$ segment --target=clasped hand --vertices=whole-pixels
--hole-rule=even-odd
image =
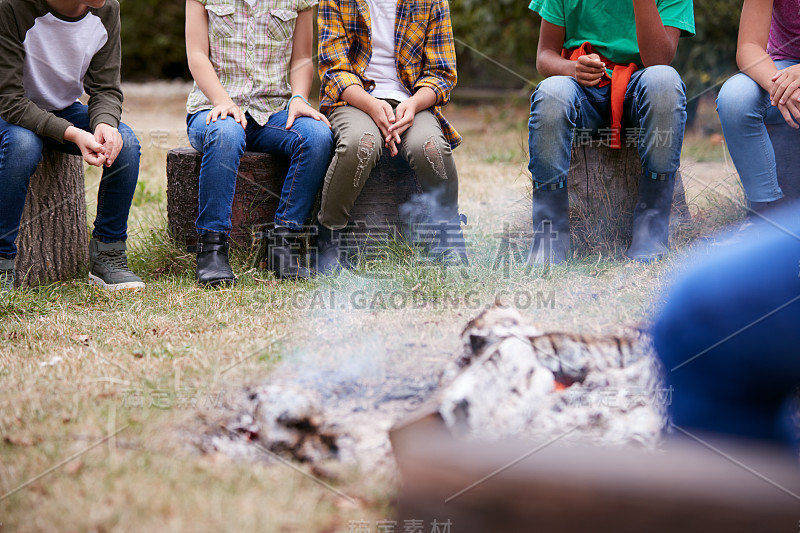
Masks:
[[[123,146],[123,139],[117,128],[105,123],[101,123],[96,127],[94,135],[86,131],[70,125],[65,132],[64,139],[74,143],[79,149],[83,158],[88,164],[99,167],[104,165],[110,167],[114,162]]]
[[[798,124],[800,120],[800,64],[797,64],[778,71],[772,78],[772,87],[770,93],[770,100],[772,105],[778,108],[786,122],[793,128],[800,128]]]
[[[574,76],[580,85],[588,87],[598,85],[606,71],[605,65],[598,54],[594,53],[578,57],[575,63],[575,72]]]
[[[388,148],[392,157],[396,156],[399,152],[398,147],[401,143],[401,135],[409,128],[413,125],[415,116],[417,112],[416,105],[414,98],[410,98],[400,103],[394,110],[388,102],[376,98],[372,104],[368,113],[378,127],[382,134],[385,148]]]

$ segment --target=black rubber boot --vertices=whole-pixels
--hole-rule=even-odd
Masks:
[[[338,230],[331,230],[321,224],[317,224],[318,229],[317,248],[317,271],[323,274],[331,274],[336,273],[345,268],[351,268],[347,258],[343,258],[339,246],[341,238],[341,232]]]
[[[301,265],[300,242],[301,236],[301,232],[277,225],[272,232],[268,253],[268,268],[273,271],[278,279],[306,279],[313,276],[314,272]]]
[[[527,265],[534,266],[555,265],[566,261],[570,242],[568,190],[565,183],[550,186],[546,185],[533,189],[532,216],[534,233],[527,261]]]
[[[430,250],[431,257],[436,261],[443,264],[468,266],[469,262],[466,250],[466,243],[463,235],[462,224],[467,224],[467,217],[463,214],[459,214],[453,219],[436,225],[436,233],[433,244]]]
[[[227,234],[219,232],[211,232],[199,236],[199,241],[196,247],[197,257],[197,265],[196,272],[198,283],[202,286],[214,286],[231,283],[235,283],[236,279],[229,264],[229,247]]]
[[[661,174],[640,176],[637,204],[634,209],[633,222],[633,235],[631,244],[625,255],[634,261],[647,263],[661,258],[668,253],[670,215],[675,181],[673,176]]]

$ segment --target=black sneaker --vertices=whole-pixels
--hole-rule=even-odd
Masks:
[[[119,241],[112,243],[104,243],[92,238],[89,246],[90,256],[90,268],[89,279],[90,283],[109,291],[124,290],[137,290],[145,287],[144,282],[127,267],[126,245],[125,241]]]

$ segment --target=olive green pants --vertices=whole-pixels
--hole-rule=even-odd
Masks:
[[[329,116],[335,139],[335,153],[326,175],[318,219],[321,224],[332,230],[343,229],[348,223],[350,211],[372,170],[380,159],[384,146],[383,137],[378,127],[367,113],[349,105],[335,108]],[[430,110],[425,110],[416,114],[413,125],[402,134],[398,155],[405,159],[415,173],[425,194],[432,218],[436,221],[450,221],[458,217],[458,180],[456,168],[450,145],[445,138],[439,122]],[[389,100],[390,104],[396,108],[397,102]]]

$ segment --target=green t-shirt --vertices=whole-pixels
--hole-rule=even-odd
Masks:
[[[532,0],[528,8],[539,13],[546,22],[565,28],[565,41],[563,47],[567,49],[576,48],[588,40],[598,52],[610,60],[619,63],[635,63],[642,66],[636,35],[634,10],[632,0]],[[692,0],[655,0],[664,25],[678,28],[681,32],[681,37],[690,37],[694,35],[695,30]]]

